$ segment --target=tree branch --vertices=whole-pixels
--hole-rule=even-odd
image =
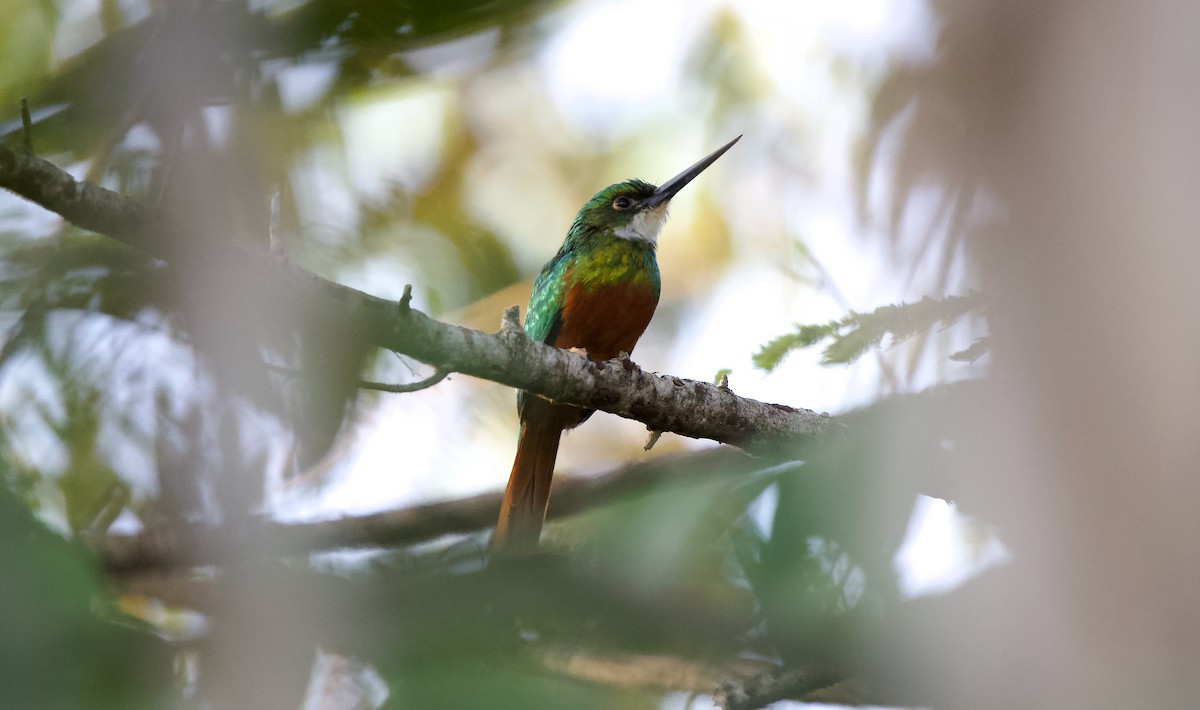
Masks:
[[[157,256],[146,236],[155,227],[156,218],[138,202],[89,182],[77,181],[70,175],[53,164],[25,150],[14,150],[0,143],[0,186],[63,217],[69,222],[83,229],[106,235]]]
[[[754,710],[784,699],[802,699],[814,692],[845,680],[845,674],[830,668],[817,666],[810,668],[784,667],[776,668],[746,680],[727,681],[719,684],[714,691],[714,702],[723,710]]]
[[[659,654],[644,654],[597,651],[589,648],[561,645],[548,645],[532,649],[531,654],[548,670],[568,676],[613,687],[711,694],[716,704],[726,710],[754,710],[785,699],[834,705],[886,704],[886,700],[864,693],[859,679],[846,679],[844,674],[814,664],[811,669],[783,668],[765,659],[731,658],[718,661]]]
[[[458,372],[500,382],[556,401],[606,411],[645,423],[649,429],[728,443],[759,454],[776,454],[830,426],[830,415],[735,396],[730,390],[709,383],[644,372],[628,358],[603,363],[530,340],[519,328],[506,327],[494,335],[436,321],[403,302],[396,304],[329,281],[266,255],[244,252],[229,255],[227,267],[241,270],[243,278],[269,282],[265,293],[278,294],[281,306],[306,303],[306,310],[336,322],[358,317],[372,343],[433,365],[439,372]],[[164,217],[135,201],[88,182],[80,182],[44,159],[0,145],[0,186],[57,213],[79,227],[101,233],[168,261],[175,255]]]
[[[253,547],[270,553],[305,554],[336,549],[379,547],[418,543],[451,534],[475,532],[493,526],[502,495],[497,492],[366,515],[304,524],[263,523],[251,529]],[[733,449],[719,448],[699,452],[664,456],[593,477],[555,479],[548,516],[551,520],[586,511],[631,494],[668,484],[699,483],[724,476],[737,476],[749,466],[756,467],[755,460]],[[193,545],[192,540],[207,540],[232,535],[227,529],[202,528],[184,532],[156,528],[134,536],[111,536],[93,543],[108,573],[126,575],[151,570],[192,566],[217,562],[215,549],[248,549],[240,540],[227,540],[226,544]]]
[[[671,655],[601,652],[586,648],[562,645],[551,645],[534,649],[531,653],[547,670],[574,678],[615,687],[646,689],[658,691],[679,691],[708,694],[727,677],[755,677],[771,667],[770,663],[762,660],[735,658],[721,662],[700,660]]]

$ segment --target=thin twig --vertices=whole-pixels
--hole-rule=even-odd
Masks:
[[[391,393],[410,393],[420,391],[431,387],[439,383],[452,373],[447,370],[436,370],[432,375],[416,382],[401,384],[389,384],[363,381],[359,381],[358,388]]]
[[[22,131],[22,145],[26,152],[33,154],[32,133],[32,122],[27,99],[23,97],[20,101],[20,111],[23,130]]]
[[[357,380],[356,387],[361,389],[393,393],[410,393],[427,389],[441,382],[452,373],[448,370],[437,370],[431,375],[416,382],[400,384],[393,384],[364,380]],[[271,363],[263,363],[266,368],[276,373],[298,377],[305,375],[303,370]]]

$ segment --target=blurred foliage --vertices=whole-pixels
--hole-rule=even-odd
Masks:
[[[353,3],[342,0],[315,0],[311,2],[258,5],[242,2],[208,2],[163,6],[149,16],[108,32],[101,40],[74,53],[63,66],[47,76],[45,63],[30,61],[11,67],[0,82],[0,104],[7,114],[32,84],[40,90],[29,95],[32,106],[51,111],[36,122],[39,150],[85,157],[98,147],[108,147],[143,119],[157,126],[183,120],[203,106],[237,104],[271,110],[279,95],[272,60],[306,63],[329,63],[336,71],[335,88],[325,96],[329,101],[379,78],[413,73],[397,58],[398,53],[452,40],[480,30],[513,27],[547,4],[533,0],[454,0],[450,2]],[[50,36],[41,35],[41,50],[30,54],[47,60]],[[42,21],[52,25],[54,3],[43,3]],[[139,14],[130,7],[130,21]]]
[[[0,646],[0,706],[8,708],[159,708],[168,699],[172,684],[172,651],[144,625],[108,609],[107,593],[96,580],[96,560],[37,521],[24,504],[5,487],[0,489],[0,563],[0,617],[5,636]]]
[[[853,362],[873,347],[879,346],[886,337],[890,336],[890,346],[893,347],[913,337],[927,333],[939,325],[946,327],[986,307],[986,299],[977,291],[966,295],[935,299],[928,297],[914,303],[884,306],[866,314],[852,312],[841,319],[824,324],[798,326],[796,332],[776,338],[765,345],[754,357],[755,365],[768,371],[776,368],[790,351],[813,346],[827,340],[833,341],[826,346],[821,359],[822,364],[845,364]],[[977,341],[970,350],[950,355],[955,359],[975,359],[982,355],[983,341]]]
[[[63,165],[85,160],[86,177],[162,209],[200,234],[181,240],[187,252],[167,266],[110,240],[5,214],[0,296],[8,332],[0,356],[0,374],[21,393],[3,406],[18,409],[0,435],[12,445],[9,459],[33,505],[59,507],[73,531],[102,531],[125,509],[148,521],[214,512],[214,497],[255,500],[261,496],[262,472],[230,491],[212,490],[213,481],[240,478],[228,469],[229,455],[244,456],[249,469],[267,452],[245,440],[244,423],[267,414],[295,432],[294,466],[305,469],[321,457],[355,410],[356,383],[369,359],[350,323],[343,332],[317,331],[320,317],[286,319],[242,307],[263,299],[250,282],[211,288],[227,277],[217,255],[232,241],[272,249],[323,273],[350,271],[388,251],[415,269],[430,301],[452,309],[518,280],[510,248],[490,228],[466,216],[462,177],[477,148],[461,125],[447,137],[437,173],[418,189],[398,185],[386,198],[363,197],[354,223],[329,228],[310,200],[309,166],[346,147],[337,112],[343,104],[385,87],[389,78],[418,76],[406,54],[489,31],[499,36],[491,52],[498,56],[525,45],[518,39],[548,5],[528,1],[362,4],[336,1],[288,3],[207,2],[157,5],[105,2],[96,16],[65,13],[59,3],[18,3],[7,11],[0,71],[0,124],[6,143],[19,144],[18,98],[30,98],[33,148]],[[285,75],[303,69],[329,73],[303,108],[283,107]],[[258,361],[264,358],[303,373],[292,377],[272,374]],[[46,476],[59,493],[47,498]],[[174,362],[155,364],[151,351]]]
[[[714,669],[720,679],[741,673],[745,657],[756,658],[764,670],[784,661],[796,664],[842,662],[862,648],[861,626],[879,621],[897,601],[889,558],[900,539],[913,493],[903,482],[917,473],[893,465],[885,503],[845,470],[875,468],[876,438],[895,411],[866,410],[853,414],[857,435],[805,449],[806,462],[769,466],[748,457],[702,483],[678,479],[550,526],[541,554],[487,560],[486,538],[391,550],[375,555],[368,566],[352,565],[333,574],[266,562],[231,571],[222,585],[257,591],[214,622],[213,634],[233,634],[233,644],[290,649],[255,662],[271,678],[302,669],[316,648],[367,662],[387,681],[389,707],[657,707],[664,690],[709,692],[713,681],[701,669]],[[639,674],[649,658],[670,659],[670,676]],[[933,461],[943,442],[929,431],[920,441]],[[614,677],[604,664],[625,658],[627,671]],[[221,689],[206,688],[203,670],[199,693],[220,698]],[[914,397],[902,405],[917,412],[929,402]],[[942,401],[968,392],[940,392]]]
[[[990,12],[985,3],[959,3],[931,0],[931,9],[940,24],[933,53],[937,61],[904,62],[889,68],[872,95],[868,125],[857,146],[855,162],[859,214],[865,219],[871,211],[872,173],[885,170],[889,192],[887,231],[894,251],[915,249],[918,256],[933,255],[941,275],[937,287],[944,291],[956,253],[973,259],[978,253],[967,248],[967,241],[988,224],[988,210],[997,208],[994,187],[984,181],[992,147],[977,139],[1005,116],[1004,107],[996,103],[1007,91],[996,83],[1011,79],[995,75],[991,50],[980,50],[994,41],[993,26],[979,20]],[[936,205],[914,245],[906,241],[905,218],[922,195],[935,197]]]
[[[313,332],[301,318],[258,321],[246,284],[228,284],[214,255],[235,241],[271,247],[326,273],[354,268],[386,251],[407,251],[424,284],[455,284],[435,291],[445,307],[455,307],[516,281],[518,273],[507,246],[491,230],[465,216],[462,176],[476,148],[461,130],[444,141],[453,147],[421,190],[397,187],[391,197],[362,205],[360,222],[325,232],[316,212],[305,204],[305,168],[343,140],[336,114],[339,106],[398,77],[417,76],[404,54],[483,32],[499,32],[495,52],[504,53],[547,5],[528,1],[369,4],[319,1],[292,3],[213,2],[150,4],[103,2],[97,16],[67,12],[68,3],[0,3],[0,130],[11,145],[22,141],[16,107],[25,96],[33,110],[33,148],[64,166],[84,160],[87,178],[161,208],[195,231],[182,256],[165,265],[113,241],[5,211],[0,293],[6,331],[1,358],[0,462],[4,465],[0,520],[6,545],[2,567],[5,640],[0,645],[0,707],[159,707],[188,704],[178,690],[198,686],[207,699],[222,698],[219,651],[200,655],[200,686],[187,669],[190,646],[162,642],[152,628],[109,610],[115,595],[95,582],[90,558],[30,515],[33,509],[81,541],[104,535],[122,514],[146,525],[173,525],[254,509],[267,465],[263,414],[279,416],[299,434],[295,457],[302,466],[321,456],[349,415],[365,353],[351,323],[343,333]],[[425,657],[411,666],[392,696],[437,698],[462,668]],[[330,82],[302,110],[283,108],[281,83],[289,69],[329,71]],[[492,685],[531,697],[563,696],[562,682],[540,690],[527,677],[500,670],[468,692],[486,698]],[[271,376],[258,361],[263,357],[300,366],[301,378]],[[448,247],[453,265],[426,257],[436,241]],[[307,666],[291,691],[299,701]],[[299,650],[310,664],[317,644]],[[387,669],[387,653],[374,660]]]

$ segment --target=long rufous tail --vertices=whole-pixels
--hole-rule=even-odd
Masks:
[[[537,412],[522,421],[516,455],[501,507],[500,515],[491,543],[493,550],[509,552],[530,551],[536,549],[547,509],[555,463],[563,426],[543,412]]]

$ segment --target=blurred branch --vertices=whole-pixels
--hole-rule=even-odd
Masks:
[[[712,694],[717,705],[725,710],[754,710],[787,699],[834,705],[861,705],[887,701],[874,693],[864,692],[861,679],[847,679],[845,673],[818,666],[803,671],[793,667],[781,668],[769,660],[746,658],[725,658],[720,661],[681,657],[672,655],[602,652],[584,647],[566,646],[535,648],[536,659],[548,670],[583,680],[616,687]]]
[[[418,543],[451,534],[475,532],[492,526],[503,494],[495,492],[454,500],[427,504],[362,516],[302,524],[265,523],[254,528],[255,547],[269,553],[304,554],[337,549],[391,546]],[[721,447],[696,453],[660,457],[652,461],[636,464],[597,477],[556,479],[548,515],[552,520],[592,509],[623,497],[663,485],[704,482],[720,476],[738,475],[754,460],[735,450]],[[118,574],[130,574],[147,570],[200,565],[218,561],[215,549],[247,549],[234,540],[231,544],[192,545],[190,540],[213,540],[226,534],[223,529],[196,529],[183,533],[154,528],[136,536],[113,536],[94,542],[107,572]]]
[[[801,699],[814,692],[845,680],[845,674],[829,668],[818,667],[808,668],[784,667],[771,670],[746,680],[729,681],[719,684],[714,693],[714,702],[724,710],[754,710],[784,699]]]
[[[489,334],[437,321],[401,302],[386,301],[322,278],[275,258],[230,247],[225,266],[248,283],[265,283],[281,309],[304,302],[306,315],[335,324],[358,318],[372,343],[433,365],[440,372],[460,372],[518,388],[561,402],[605,411],[645,423],[648,428],[735,445],[756,453],[777,454],[829,427],[833,420],[826,414],[739,397],[727,389],[709,383],[644,372],[627,358],[600,363],[529,339],[510,317],[499,334]],[[128,198],[88,182],[79,181],[44,159],[0,145],[0,186],[42,206],[82,228],[104,234],[170,262],[182,252],[159,214]]]
[[[570,646],[552,646],[536,650],[537,660],[548,670],[575,678],[611,686],[702,693],[711,693],[714,687],[730,676],[747,677],[757,676],[774,665],[768,661],[738,658],[726,659],[721,663],[659,654],[605,653],[586,648]]]

